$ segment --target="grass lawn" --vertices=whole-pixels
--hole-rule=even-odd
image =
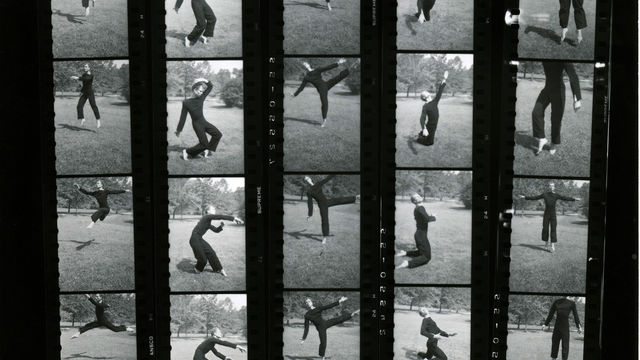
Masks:
[[[101,116],[101,127],[97,129],[94,115],[87,101],[84,111],[86,120],[84,127],[80,126],[77,116],[76,106],[79,96],[56,96],[54,104],[55,113],[56,169],[58,175],[66,175],[122,173],[131,173],[131,138],[130,107],[128,103],[116,96],[97,96],[96,100]]]
[[[204,341],[207,338],[203,336],[183,336],[179,337],[171,336],[171,359],[175,360],[192,359],[194,355],[194,352],[198,345]],[[235,360],[248,360],[248,352],[242,353],[238,350],[223,346],[217,344],[216,350],[229,357]],[[224,337],[222,340],[228,341],[242,346],[247,347],[246,339],[238,338]],[[206,355],[208,359],[218,359],[210,352]]]
[[[465,209],[463,205],[456,201],[445,201],[441,202],[427,202],[423,205],[429,214],[436,213],[436,221],[429,224],[428,236],[431,248],[432,259],[427,265],[411,269],[405,268],[395,271],[395,282],[401,284],[470,284],[471,256],[471,210]],[[413,212],[415,207],[407,200],[396,200],[396,210],[395,245],[397,249],[408,250],[415,249],[414,235],[416,228]],[[409,257],[395,257],[396,266],[403,260],[409,260]]]
[[[197,274],[192,271],[196,261],[189,243],[191,233],[199,218],[185,218],[184,220],[178,219],[169,221],[170,261],[169,267],[170,273],[170,286],[172,291],[245,291],[246,260],[245,241],[245,226],[226,221],[223,231],[219,233],[214,233],[210,231],[205,234],[204,239],[212,246],[228,276],[226,277],[212,272],[211,264],[207,264],[204,272]],[[220,222],[216,220],[211,223],[217,227]]]
[[[528,80],[518,79],[517,90],[515,148],[514,170],[516,174],[525,175],[552,176],[576,176],[589,177],[591,138],[592,110],[592,99],[593,93],[591,89],[585,89],[586,82],[581,82],[582,92],[582,108],[577,112],[573,111],[571,87],[566,83],[566,102],[561,131],[562,143],[554,155],[549,154],[548,145],[540,155],[535,156],[534,152],[537,148],[537,142],[532,133],[532,119],[531,114],[539,93],[544,86],[544,80]],[[545,134],[550,145],[551,139],[551,122],[550,118],[551,106],[545,111]]]
[[[182,149],[194,146],[199,142],[192,125],[192,119],[188,116],[181,134],[179,138],[174,135],[178,124],[182,107],[182,100],[170,100],[167,104],[168,117],[167,121],[168,131],[167,137],[168,145],[168,169],[170,174],[244,174],[244,110],[236,107],[229,108],[217,99],[211,99],[204,102],[204,114],[206,119],[220,130],[222,136],[216,152],[207,158],[191,159],[185,162],[182,158]]]
[[[552,331],[530,330],[518,330],[510,329],[507,336],[507,359],[534,360],[546,360],[550,359],[552,335]],[[577,332],[572,331],[570,336],[569,353],[568,360],[582,360],[584,349],[584,339],[582,335],[578,335]],[[561,359],[561,345],[558,358]]]
[[[60,357],[62,360],[69,359],[102,359],[133,360],[137,359],[136,333],[126,332],[113,332],[104,327],[100,327],[86,332],[77,338],[71,340],[71,336],[77,332],[78,328],[62,328],[60,338],[61,350]]]
[[[222,57],[242,57],[242,1],[218,1],[208,0],[207,2],[212,9],[217,19],[214,32],[214,36],[206,45],[200,41],[187,49],[184,44],[184,39],[194,28],[196,21],[189,1],[184,1],[178,13],[173,10],[176,0],[165,0],[166,18],[166,52],[168,58],[199,58]]]
[[[423,318],[416,311],[412,311],[395,309],[394,316],[394,359],[418,359],[417,352],[426,352],[426,344],[427,338],[420,335],[420,330]],[[431,312],[432,319],[436,322],[438,327],[444,331],[449,333],[454,332],[458,333],[455,337],[445,338],[439,341],[438,345],[450,359],[470,359],[470,314],[457,313],[438,313],[436,309]]]
[[[417,8],[415,0],[398,0],[397,15],[397,45],[399,50],[473,50],[473,1],[459,0],[437,1],[431,12],[431,20],[420,24],[416,16]]]
[[[544,243],[541,239],[542,219],[541,215],[514,216],[512,222],[510,280],[510,291],[569,293],[581,293],[585,292],[588,224],[583,216],[565,216],[558,214],[558,225],[557,230],[558,240],[555,253],[547,252],[544,248]]]
[[[558,12],[560,8],[557,0],[521,0],[519,6],[521,12],[518,39],[518,56],[524,58],[569,59],[590,60],[594,58],[595,16],[596,0],[585,0],[583,6],[586,13],[587,27],[582,30],[584,40],[578,45],[577,36],[573,6],[570,12],[567,37],[560,43],[561,30]]]
[[[345,87],[339,84],[332,88],[329,92],[329,105],[327,125],[321,129],[322,118],[319,94],[313,86],[309,85],[295,98],[286,95],[284,102],[284,165],[285,171],[358,171],[360,167],[360,95],[354,95]],[[285,94],[295,91],[299,83],[294,86],[287,86]]]
[[[59,245],[58,252],[60,277],[59,282],[61,291],[125,290],[134,290],[134,257],[133,234],[133,218],[131,214],[116,214],[112,211],[102,222],[98,221],[92,229],[85,229],[91,220],[91,212],[81,213],[74,216],[73,209],[71,214],[58,212],[58,239]]]
[[[283,0],[284,10],[284,54],[360,54],[360,0],[347,0],[335,1],[331,3],[333,11],[328,11],[325,0]]]
[[[327,330],[327,339],[326,358],[333,360],[350,360],[359,359],[360,353],[360,326],[343,326],[337,325]],[[314,326],[310,325],[309,333],[303,345],[299,343],[303,333],[303,326],[284,326],[283,343],[284,341],[283,354],[285,360],[314,360],[318,359],[319,338]]]
[[[70,58],[107,57],[127,57],[128,50],[127,0],[121,0],[95,1],[96,7],[90,7],[90,15],[85,17],[85,10],[81,5],[81,1],[51,0],[52,18],[53,58]]]
[[[469,96],[445,97],[439,103],[439,117],[434,146],[425,146],[416,142],[418,132],[421,130],[420,117],[424,102],[418,98],[396,97],[397,108],[396,113],[396,165],[402,167],[472,167],[473,102]]]
[[[353,204],[341,205],[329,208],[330,233],[334,236],[328,236],[326,245],[322,245],[321,221],[318,206],[314,204],[314,216],[307,222],[307,201],[285,201],[283,207],[284,213],[284,288],[358,288],[360,283],[360,204]]]

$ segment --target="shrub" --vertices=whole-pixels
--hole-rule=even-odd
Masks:
[[[242,80],[237,78],[229,81],[224,85],[220,93],[220,97],[227,107],[231,107],[235,106],[242,107],[243,101],[243,87]]]
[[[361,86],[360,65],[356,66],[350,71],[350,75],[345,79],[345,84],[354,95],[357,95],[361,93]]]
[[[464,204],[465,208],[470,209],[472,208],[472,199],[473,195],[472,190],[472,183],[468,183],[462,190],[459,197],[463,204]]]

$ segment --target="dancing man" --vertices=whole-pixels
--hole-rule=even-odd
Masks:
[[[442,82],[439,85],[435,99],[432,99],[431,94],[426,91],[421,93],[421,100],[425,102],[423,106],[420,118],[420,124],[422,129],[418,136],[417,142],[426,146],[430,146],[434,144],[436,131],[438,123],[439,115],[438,104],[445,86],[446,86],[446,81],[448,77],[448,71],[445,71]]]
[[[80,97],[77,104],[77,117],[83,126],[85,122],[84,113],[84,105],[88,99],[92,109],[97,122],[97,128],[100,128],[101,124],[100,119],[100,114],[95,100],[95,96],[92,85],[94,77],[91,71],[89,64],[85,63],[83,66],[83,74],[80,76],[71,76],[71,80],[76,80],[82,82],[82,86],[80,92]]]
[[[89,16],[90,14],[89,0],[81,0],[82,7],[85,9],[85,16]],[[93,6],[95,7],[95,0],[91,0]]]
[[[327,343],[327,330],[331,327],[349,320],[360,312],[360,310],[356,310],[350,313],[346,313],[340,316],[327,320],[322,317],[322,313],[323,311],[337,306],[347,300],[347,298],[343,296],[339,300],[329,304],[315,307],[311,299],[308,298],[304,301],[309,309],[304,316],[305,321],[304,326],[304,332],[300,343],[303,344],[308,334],[309,328],[309,322],[313,323],[318,333],[320,341],[319,350],[319,356],[324,360]]]
[[[542,199],[544,200],[545,208],[543,216],[543,223],[541,239],[545,244],[545,249],[549,250],[549,234],[551,238],[551,253],[555,252],[555,244],[557,241],[557,235],[556,231],[557,225],[556,204],[558,200],[569,201],[576,201],[581,199],[560,195],[555,192],[555,185],[553,182],[549,182],[547,191],[535,196],[528,196],[520,195],[519,198],[527,200],[537,200]]]
[[[104,302],[101,296],[97,294],[95,299],[86,293],[85,296],[95,307],[96,321],[91,322],[86,324],[80,328],[78,332],[71,337],[72,339],[76,338],[86,331],[96,328],[101,327],[105,327],[114,332],[121,332],[123,331],[134,332],[133,328],[122,325],[117,326],[110,322],[104,310],[110,307],[107,303]]]
[[[435,4],[436,0],[417,0],[417,5],[418,11],[415,15],[420,23],[423,23],[427,21],[430,21],[430,12],[433,7]]]
[[[91,216],[91,222],[86,228],[92,228],[98,220],[103,221],[110,212],[110,208],[107,199],[109,195],[114,194],[120,194],[131,191],[127,189],[125,190],[110,190],[104,189],[102,182],[99,180],[95,183],[98,190],[94,191],[88,191],[86,190],[76,183],[74,186],[81,192],[86,195],[93,196],[96,200],[98,204],[98,208]]]
[[[398,250],[396,254],[397,257],[407,256],[413,258],[409,261],[405,260],[395,268],[397,269],[404,268],[413,268],[425,265],[431,260],[431,247],[427,236],[428,230],[428,223],[431,222],[436,221],[435,214],[429,215],[422,204],[423,200],[423,197],[416,193],[411,196],[411,202],[415,205],[414,212],[414,216],[416,223],[416,230],[414,234],[414,238],[416,245],[416,249],[410,251]]]
[[[325,126],[327,120],[328,104],[328,91],[334,86],[344,79],[349,75],[349,68],[343,70],[336,76],[326,81],[322,77],[323,72],[336,68],[341,64],[345,63],[346,59],[339,59],[336,63],[323,67],[313,69],[309,63],[305,61],[302,62],[303,66],[307,69],[307,71],[300,85],[296,91],[290,95],[295,98],[305,87],[309,82],[313,85],[319,93],[321,102],[322,122],[321,127]],[[356,62],[350,65],[352,66],[358,62]]]
[[[207,158],[210,152],[215,152],[223,134],[213,125],[205,119],[203,112],[204,101],[213,88],[211,81],[202,78],[198,78],[193,82],[192,89],[194,96],[182,102],[182,109],[178,126],[175,135],[179,137],[185,124],[187,113],[191,116],[192,126],[195,132],[199,142],[195,145],[182,151],[182,157],[185,161],[198,156],[204,152],[204,157]],[[211,137],[210,139],[206,138],[208,133]]]
[[[562,29],[561,38],[561,43],[565,40],[568,30],[568,24],[571,4],[573,4],[574,11],[574,15],[575,23],[577,31],[577,40],[578,44],[582,42],[583,38],[582,33],[582,29],[587,28],[587,22],[585,12],[583,6],[584,0],[560,0],[559,21]]]
[[[215,347],[217,345],[224,346],[236,349],[243,353],[247,351],[244,347],[227,341],[221,340],[222,336],[222,332],[219,328],[215,328],[213,336],[207,339],[200,344],[196,349],[192,360],[206,360],[208,359],[204,356],[210,351],[219,358],[224,360],[231,359],[218,351]]]
[[[185,47],[189,47],[196,43],[200,39],[205,44],[207,44],[210,38],[214,37],[214,31],[217,20],[213,11],[206,1],[207,0],[191,0],[191,6],[196,20],[196,24],[191,33],[184,38]],[[177,0],[174,7],[175,12],[178,13],[181,6],[184,0]]]
[[[418,356],[423,359],[428,359],[447,360],[446,354],[438,346],[439,339],[446,337],[452,337],[458,334],[456,333],[448,333],[440,329],[431,317],[427,308],[423,307],[419,309],[419,314],[423,319],[420,330],[420,334],[428,338],[427,343],[427,349],[426,353],[422,352],[418,352]]]
[[[334,177],[334,175],[330,175],[322,180],[314,184],[311,178],[305,175],[304,179],[305,183],[309,186],[306,192],[307,196],[308,213],[307,220],[308,222],[313,215],[313,200],[315,200],[320,210],[322,233],[323,235],[322,244],[326,244],[326,240],[330,233],[328,208],[334,206],[354,203],[359,200],[359,195],[333,198],[331,199],[327,199],[322,189],[323,185]]]
[[[217,228],[210,223],[214,220],[227,220],[235,222],[237,224],[241,224],[244,222],[236,217],[228,215],[216,215],[216,208],[213,206],[209,206],[206,211],[207,214],[202,217],[192,231],[189,243],[193,251],[195,257],[197,261],[194,267],[196,273],[201,273],[204,269],[208,262],[211,266],[214,272],[226,277],[227,275],[220,262],[216,253],[208,243],[203,239],[203,235],[209,230],[218,233],[222,231],[225,224],[221,222]]]
[[[532,121],[533,135],[537,140],[537,149],[534,155],[539,155],[548,141],[545,136],[545,110],[551,104],[551,144],[549,152],[554,155],[561,142],[561,125],[564,112],[565,102],[565,87],[563,77],[563,72],[567,73],[573,95],[573,107],[576,112],[581,108],[581,90],[578,76],[572,63],[556,62],[546,62],[542,62],[545,75],[545,85],[539,94],[532,112]]]
[[[553,302],[548,315],[542,328],[542,330],[547,330],[555,313],[556,317],[552,338],[551,359],[557,359],[560,342],[562,341],[562,360],[567,360],[569,353],[570,330],[569,325],[569,315],[573,313],[573,318],[579,334],[582,333],[582,330],[575,302],[568,299],[566,296]]]

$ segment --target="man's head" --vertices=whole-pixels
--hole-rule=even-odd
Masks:
[[[422,317],[430,317],[430,314],[427,308],[425,307],[421,307],[419,310],[419,315]]]
[[[548,185],[549,190],[552,192],[555,190],[555,186],[554,182],[549,182]]]
[[[201,96],[204,92],[206,89],[206,87],[205,83],[201,82],[197,82],[192,85],[192,89],[193,93],[197,96]]]
[[[83,70],[86,72],[89,72],[90,70],[90,65],[87,63],[86,62],[83,66]]]
[[[422,101],[429,102],[433,99],[432,98],[431,94],[427,91],[423,91],[422,93],[421,91],[420,97]]]
[[[102,184],[101,180],[98,180],[96,183],[96,187],[100,189],[104,188],[103,187],[103,182]]]
[[[304,182],[310,185],[313,185],[312,179],[308,176],[304,176]]]
[[[100,303],[104,302],[103,301],[103,299],[100,294],[96,294],[95,296],[95,300]]]
[[[421,203],[424,199],[424,198],[417,193],[414,193],[411,197],[411,202],[416,205]]]
[[[313,307],[313,303],[311,299],[309,298],[308,297],[305,301],[305,305],[306,304],[308,308],[312,308]]]
[[[214,330],[213,335],[215,337],[220,338],[222,337],[222,333],[220,329],[216,327]]]
[[[206,213],[211,215],[216,214],[216,207],[213,205],[208,205],[206,209]]]
[[[308,62],[304,61],[302,61],[302,65],[309,71],[312,71],[313,70],[311,66]]]

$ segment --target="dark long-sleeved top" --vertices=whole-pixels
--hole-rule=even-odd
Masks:
[[[439,115],[438,104],[444,89],[446,85],[446,82],[442,82],[438,89],[436,96],[433,100],[423,105],[420,121],[421,126],[424,127],[428,116],[430,119],[436,119]]]
[[[302,337],[303,341],[307,337],[309,329],[309,322],[313,323],[316,328],[324,323],[324,319],[322,317],[322,311],[335,307],[339,305],[339,301],[337,301],[326,305],[318,306],[306,312],[304,316],[305,321],[304,326],[304,332]]]
[[[548,326],[552,319],[555,313],[556,315],[557,313],[554,328],[560,330],[569,328],[569,316],[572,312],[576,327],[580,327],[580,322],[576,306],[574,302],[568,299],[563,298],[555,301],[552,305],[548,315],[545,321],[545,325]]]
[[[434,337],[439,334],[444,337],[450,336],[445,332],[440,329],[432,318],[428,317],[423,319],[420,332],[422,336],[428,337],[429,341],[436,340]]]
[[[125,193],[125,190],[108,190],[106,189],[94,191],[88,191],[83,188],[80,188],[79,191],[87,195],[93,196],[97,200],[99,208],[109,208],[108,201],[107,202],[108,195],[113,194],[118,194]]]
[[[94,299],[92,298],[94,297],[89,297],[88,299],[95,307],[95,314],[98,321],[103,321],[105,318],[105,308],[109,307],[108,305],[103,302],[99,302]]]
[[[203,108],[204,102],[206,98],[211,91],[213,87],[212,82],[208,81],[206,84],[206,88],[200,96],[191,98],[183,101],[182,105],[183,104],[179,122],[177,129],[178,132],[181,132],[185,124],[187,113],[191,116],[192,121],[197,121],[205,119],[203,112]]]
[[[544,199],[545,207],[545,214],[556,214],[556,203],[558,200],[571,201],[575,201],[575,199],[571,197],[561,195],[550,191],[548,191],[536,196],[525,196],[525,200],[535,200]]]
[[[566,72],[569,78],[570,86],[573,94],[577,100],[582,100],[580,85],[578,76],[572,63],[558,62],[543,62],[543,67],[545,74],[545,89],[556,90],[564,89],[563,71]]]
[[[309,217],[313,215],[313,202],[314,198],[320,205],[328,200],[327,199],[322,190],[323,185],[334,177],[334,175],[331,175],[318,182],[308,188],[306,192],[307,196],[308,212]]]
[[[313,85],[317,88],[322,85],[324,81],[322,77],[322,72],[336,68],[339,65],[336,63],[323,67],[318,68],[308,72],[304,77],[299,87],[293,95],[296,96],[304,89],[308,82]]]
[[[229,215],[219,215],[209,214],[201,217],[201,218],[197,224],[192,231],[200,235],[204,235],[209,229],[215,232],[219,232],[222,230],[221,227],[216,227],[211,225],[211,221],[216,220],[226,220],[233,221],[235,218]]]
[[[94,75],[89,72],[85,72],[80,76],[78,80],[82,82],[81,93],[88,93],[92,91],[92,85],[94,77],[92,76]]]
[[[436,217],[428,215],[424,207],[422,206],[417,206],[414,210],[414,215],[417,229],[427,231],[428,229],[428,223],[431,222],[436,221]]]
[[[237,348],[237,344],[229,342],[213,337],[211,337],[202,342],[197,348],[197,350],[201,351],[204,355],[210,351],[220,359],[226,359],[226,356],[216,350],[215,346],[218,345],[224,346],[232,348]]]

